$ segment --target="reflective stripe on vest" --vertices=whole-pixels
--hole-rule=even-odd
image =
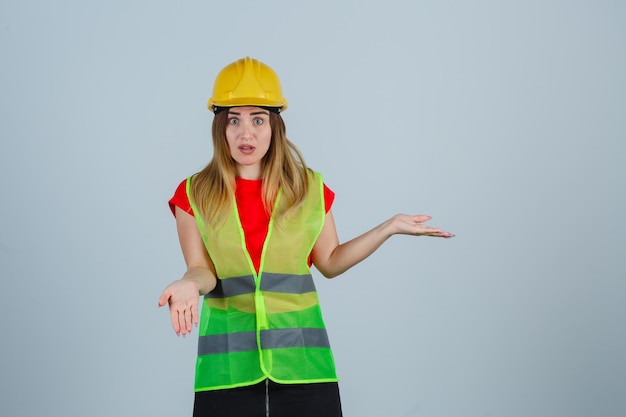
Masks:
[[[298,294],[302,294],[316,291],[313,280],[311,275],[296,275],[269,273],[264,273],[261,285],[261,291],[267,291]],[[217,288],[205,296],[205,298],[222,298],[251,293],[255,292],[256,288],[253,274],[245,276],[219,280]]]
[[[260,336],[262,349],[271,349],[297,347],[311,347],[330,348],[329,341],[325,329],[305,328],[307,329],[285,329],[261,330]],[[234,352],[239,352],[258,349],[256,332],[241,332],[237,333],[233,333],[204,336],[199,338],[198,355],[204,355]]]
[[[268,378],[280,383],[337,382],[332,354],[307,259],[322,228],[325,217],[322,179],[320,174],[310,173],[309,191],[302,204],[278,221],[271,217],[261,257],[260,269],[257,275],[246,247],[245,238],[235,201],[227,219],[217,228],[207,228],[194,203],[190,200],[202,238],[214,264],[218,278],[217,288],[204,297],[199,329],[199,338],[195,390],[200,391],[250,385]],[[276,210],[282,208],[280,190],[275,203]],[[190,178],[187,182],[187,194],[190,195]]]

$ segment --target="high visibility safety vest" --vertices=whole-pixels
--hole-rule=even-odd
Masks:
[[[202,238],[215,266],[218,282],[216,288],[204,297],[199,328],[198,355],[196,365],[195,391],[222,389],[255,384],[267,378],[279,383],[337,382],[334,362],[320,308],[316,291],[307,260],[324,223],[325,213],[322,176],[311,172],[309,191],[303,203],[284,218],[277,220],[271,217],[261,257],[259,272],[256,272],[246,246],[243,228],[240,221],[236,202],[233,197],[232,209],[225,222],[216,228],[208,230],[193,202],[191,203]],[[280,190],[275,202],[275,210],[282,206]],[[187,195],[190,195],[191,176],[187,181]]]

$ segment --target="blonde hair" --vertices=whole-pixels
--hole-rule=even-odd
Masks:
[[[282,187],[283,211],[272,214],[280,218],[299,205],[304,199],[308,191],[308,176],[310,171],[307,167],[299,150],[286,136],[286,128],[280,113],[270,112],[270,124],[272,131],[270,146],[262,161],[262,175],[263,179],[262,194],[263,203],[267,213],[272,213],[273,204],[279,191]],[[194,175],[190,187],[190,198],[194,203],[205,222],[209,226],[215,226],[224,221],[233,203],[237,171],[235,162],[231,156],[226,137],[226,130],[228,123],[228,111],[222,111],[214,115],[212,131],[214,154],[212,159],[204,169]]]

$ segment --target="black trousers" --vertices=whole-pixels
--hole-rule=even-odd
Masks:
[[[280,384],[267,380],[258,384],[244,387],[220,390],[196,392],[193,417],[334,417],[342,417],[338,383],[288,384]]]

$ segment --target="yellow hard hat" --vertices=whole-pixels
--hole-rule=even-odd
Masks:
[[[208,102],[208,109],[216,113],[221,107],[248,106],[268,107],[283,112],[287,107],[287,102],[283,96],[280,81],[277,75],[270,67],[255,59],[247,57],[230,64],[223,68],[217,76],[214,84],[212,96]]]

